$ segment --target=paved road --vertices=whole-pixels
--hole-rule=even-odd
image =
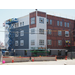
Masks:
[[[70,60],[72,59],[70,59],[66,60],[62,59],[64,60],[51,61],[40,61],[28,62],[18,62],[10,63],[0,64],[3,65],[75,65],[75,59]]]

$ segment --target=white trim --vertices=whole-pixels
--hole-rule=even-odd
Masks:
[[[12,29],[14,29],[26,26],[29,26],[27,25],[25,25],[23,26],[18,27]]]

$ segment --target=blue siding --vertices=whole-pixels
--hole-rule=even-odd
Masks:
[[[13,39],[14,41],[14,43],[13,48],[16,49],[29,49],[29,25],[25,25],[27,26],[24,26],[13,29],[15,33],[17,30],[19,32],[19,36],[17,37],[15,37],[15,34]],[[24,40],[24,46],[20,46],[20,40]],[[23,30],[24,30],[24,36],[20,36],[20,31]],[[15,42],[17,39],[18,43],[18,46],[15,46]]]

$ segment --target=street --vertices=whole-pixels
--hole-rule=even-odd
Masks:
[[[33,61],[25,62],[18,62],[10,63],[0,64],[1,65],[75,65],[75,59],[71,59],[73,60],[69,59],[67,60],[63,59],[59,59],[56,61],[37,61],[31,62]]]

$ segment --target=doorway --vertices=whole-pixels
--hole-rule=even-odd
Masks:
[[[61,50],[58,50],[58,56],[61,56]]]

